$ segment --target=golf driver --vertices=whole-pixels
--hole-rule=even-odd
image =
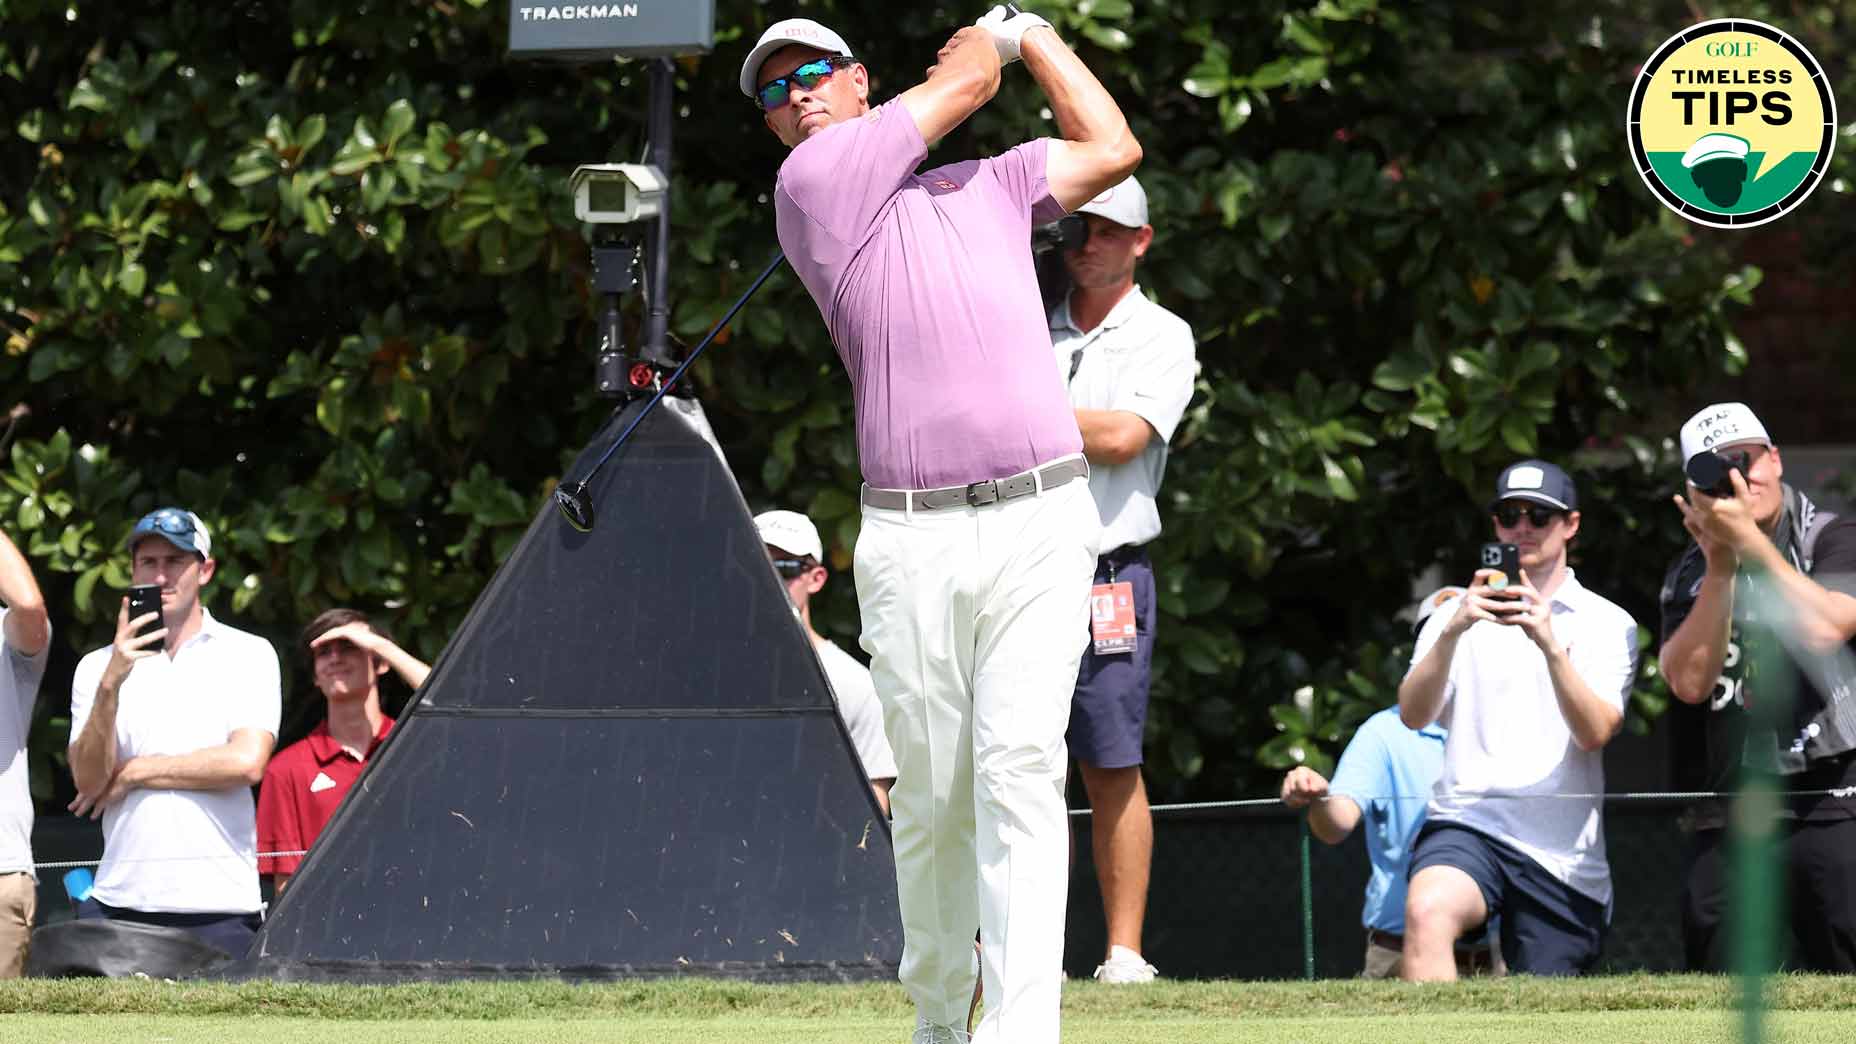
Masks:
[[[740,296],[689,354],[685,360],[662,384],[658,390],[627,427],[598,459],[583,479],[558,485],[553,495],[557,507],[570,526],[582,533],[591,531],[596,521],[589,484],[618,449],[625,444],[633,433],[720,332],[771,276],[785,258],[784,252],[776,251],[775,255],[756,279]]]

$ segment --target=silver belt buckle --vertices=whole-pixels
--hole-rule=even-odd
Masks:
[[[968,506],[978,507],[993,503],[998,500],[998,484],[996,480],[988,480],[968,485],[966,489],[966,502]]]

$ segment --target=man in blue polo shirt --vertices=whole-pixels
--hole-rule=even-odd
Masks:
[[[1407,870],[1413,841],[1425,821],[1427,802],[1442,768],[1446,730],[1434,723],[1416,731],[1404,726],[1394,706],[1372,715],[1359,728],[1343,753],[1332,783],[1307,766],[1291,770],[1282,781],[1281,800],[1292,809],[1307,808],[1310,831],[1326,845],[1344,843],[1364,817],[1368,821],[1364,839],[1372,869],[1361,917],[1366,936],[1364,978],[1398,978],[1402,958]],[[1416,627],[1421,628],[1434,610],[1461,595],[1461,587],[1444,587],[1419,603]],[[1465,973],[1488,960],[1487,946],[1458,952]]]

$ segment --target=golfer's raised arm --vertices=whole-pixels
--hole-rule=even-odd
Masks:
[[[1047,180],[1051,196],[1069,212],[1129,177],[1141,162],[1142,150],[1114,99],[1084,64],[1050,27],[1037,27],[1024,32],[1019,51],[1027,69],[1044,91],[1056,120],[1061,138],[1051,140],[1047,155]]]
[[[929,69],[925,81],[903,93],[900,100],[914,121],[924,141],[932,146],[990,100],[999,88],[1001,62],[990,33],[981,28],[967,27],[956,32],[937,54],[937,64]]]

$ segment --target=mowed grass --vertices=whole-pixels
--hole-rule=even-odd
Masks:
[[[574,986],[558,983],[492,983],[350,986],[250,983],[240,985],[86,980],[0,982],[0,1041],[155,1041],[370,1042],[647,1042],[661,1044],[882,1044],[906,1041],[912,1010],[897,985],[765,986],[691,979],[683,981]],[[1311,983],[1164,982],[1136,990],[1073,982],[1065,988],[1065,1040],[1069,1044],[1254,1044],[1307,1041],[1311,1044],[1499,1044],[1739,1042],[1736,983],[1717,977],[1643,975],[1570,980],[1507,979],[1424,986],[1346,981]],[[1842,1044],[1856,1037],[1856,979],[1784,975],[1769,982],[1768,1040],[1783,1044]]]

